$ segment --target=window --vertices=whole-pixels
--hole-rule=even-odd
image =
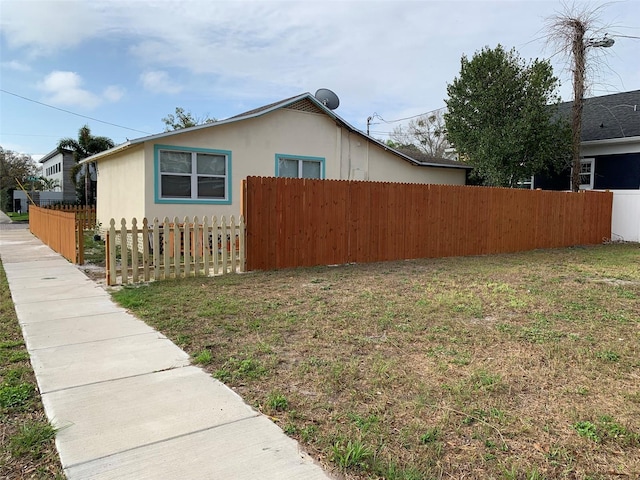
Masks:
[[[162,202],[217,203],[231,203],[230,184],[230,152],[200,149],[192,149],[180,147],[156,146],[155,150],[156,172],[156,201]]]
[[[594,187],[595,159],[591,158],[581,159],[581,164],[579,178],[580,178],[580,182],[579,189],[593,189]]]
[[[324,167],[325,159],[320,157],[292,156],[276,154],[276,177],[320,179],[325,177]]]

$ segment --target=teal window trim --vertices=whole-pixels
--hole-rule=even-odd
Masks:
[[[154,201],[158,204],[197,204],[220,205],[232,205],[232,152],[227,150],[210,149],[189,147],[166,145],[154,144]],[[174,151],[194,153],[203,153],[219,155],[225,155],[226,159],[226,178],[225,185],[226,199],[182,199],[162,198],[160,194],[160,161],[159,157],[160,151]]]
[[[310,161],[319,162],[321,166],[321,179],[325,179],[325,157],[304,156],[300,155],[281,154],[275,153],[275,176],[279,178],[279,163],[280,159]]]

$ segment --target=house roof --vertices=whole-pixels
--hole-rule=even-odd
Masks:
[[[58,149],[59,148],[56,148],[44,156],[39,160],[39,163],[44,163],[57,155],[61,153]],[[73,153],[71,150],[67,149],[61,149],[66,153]]]
[[[469,169],[473,168],[456,161],[431,157],[422,159],[415,158],[413,153],[409,154],[399,151],[368,135],[352,126],[319,101],[311,94],[307,92],[242,113],[223,120],[191,127],[130,140],[113,148],[84,159],[80,163],[96,161],[128,149],[148,141],[153,141],[202,129],[214,128],[221,125],[234,123],[265,115],[281,108],[288,108],[327,115],[346,129],[363,137],[368,141],[375,144],[406,161],[416,166]]]
[[[631,91],[585,99],[583,107],[581,141],[589,141],[626,138],[640,136],[640,90]],[[572,102],[564,102],[559,105],[559,113],[569,118],[571,117]]]

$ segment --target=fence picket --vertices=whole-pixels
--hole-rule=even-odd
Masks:
[[[205,216],[203,219],[202,224],[203,246],[203,253],[202,258],[203,262],[203,275],[207,275],[207,272],[209,272],[210,266],[211,254],[210,254],[212,246],[210,247],[209,239],[211,238],[210,233],[209,219]]]
[[[126,221],[123,217],[121,220],[120,237],[120,250],[121,264],[122,280],[122,284],[126,284],[129,283],[128,266],[128,257],[127,232]]]
[[[217,222],[217,218],[218,217],[214,216],[212,222],[212,243],[211,243],[213,262],[213,274],[218,276],[219,270],[219,254],[218,254],[220,247],[219,248],[220,242],[218,239],[218,231],[219,231]]]
[[[146,283],[150,280],[150,268],[149,235],[149,231],[148,222],[147,218],[143,218],[142,240],[143,250],[143,256],[142,260],[143,264],[143,278]]]
[[[139,248],[138,241],[138,236],[137,219],[133,218],[132,220],[131,237],[132,240],[131,245],[131,257],[132,275],[132,279],[133,283],[137,283],[139,275],[138,248]]]

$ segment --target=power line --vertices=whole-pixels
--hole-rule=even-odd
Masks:
[[[11,92],[0,88],[0,92],[2,92],[22,99],[31,102],[44,106],[67,113],[73,115],[91,120],[116,127],[133,131],[145,134],[151,135],[153,133],[135,129],[117,124],[101,120],[57,107]]]
[[[395,123],[427,115],[431,113],[446,109],[446,107],[440,107],[440,108],[419,114],[395,120],[386,120],[380,116],[377,112],[374,112],[370,118],[373,119],[373,118],[377,118],[383,122],[386,123]]]

